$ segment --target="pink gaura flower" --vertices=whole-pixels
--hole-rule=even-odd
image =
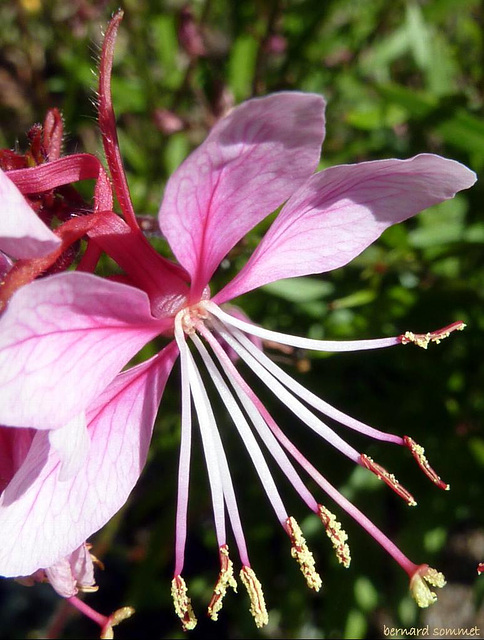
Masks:
[[[211,378],[239,434],[309,587],[319,591],[321,581],[297,521],[287,512],[254,432],[310,510],[319,516],[343,566],[351,561],[346,536],[335,516],[306,487],[294,462],[342,509],[355,519],[408,573],[418,605],[427,607],[436,597],[426,585],[443,586],[444,576],[424,565],[414,564],[363,514],[341,495],[295,447],[239,372],[227,350],[232,350],[297,417],[341,454],[374,473],[412,505],[416,501],[389,472],[349,444],[324,422],[322,415],[374,439],[407,447],[429,478],[441,488],[449,488],[429,466],[422,448],[409,437],[385,433],[350,417],[306,389],[269,358],[251,337],[310,350],[335,352],[384,348],[409,343],[424,347],[463,327],[459,321],[441,330],[421,335],[408,332],[396,337],[348,342],[313,340],[266,330],[223,308],[231,300],[275,280],[330,271],[344,265],[375,241],[385,229],[473,185],[475,174],[457,162],[431,154],[333,167],[316,173],[324,133],[324,99],[314,94],[283,92],[245,102],[216,124],[203,144],[179,167],[167,184],[159,215],[160,228],[178,262],[172,262],[157,254],[140,231],[132,207],[119,153],[110,94],[110,75],[115,37],[121,14],[116,15],[108,29],[101,58],[99,120],[111,177],[125,220],[104,206],[87,232],[90,248],[108,253],[125,272],[116,281],[81,272],[66,272],[35,281],[15,291],[0,322],[0,421],[11,428],[33,428],[31,445],[0,498],[0,570],[4,576],[27,576],[68,558],[125,503],[145,464],[155,418],[168,377],[179,355],[181,378],[181,434],[174,573],[172,588],[175,607],[185,629],[194,628],[196,620],[182,575],[186,537],[193,407],[197,416],[209,478],[221,569],[209,606],[209,615],[216,620],[226,589],[237,586],[226,540],[226,517],[231,524],[242,568],[239,576],[249,592],[251,611],[259,627],[268,621],[261,585],[251,566],[228,463],[204,379]],[[247,232],[282,205],[281,211],[239,275],[218,292],[211,291],[209,282],[221,261]],[[121,371],[144,345],[158,335],[168,339],[167,346],[150,360]],[[95,259],[82,263],[85,271],[94,269]]]

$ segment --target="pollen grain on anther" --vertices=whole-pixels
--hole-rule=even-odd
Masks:
[[[360,461],[363,466],[373,472],[378,478],[382,480],[400,496],[406,501],[409,506],[416,506],[417,503],[411,493],[401,485],[394,475],[390,473],[381,465],[373,461],[370,457],[365,454],[361,454]]]
[[[429,479],[440,488],[444,490],[450,490],[450,485],[441,480],[441,479],[435,471],[430,465],[425,455],[425,449],[408,436],[404,436],[403,439],[404,443],[408,448],[422,470]]]

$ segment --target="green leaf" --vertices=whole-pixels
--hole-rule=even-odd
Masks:
[[[167,139],[165,150],[165,160],[167,169],[170,174],[174,172],[187,156],[190,150],[189,143],[186,136],[182,133],[178,134],[174,134]]]
[[[378,593],[370,580],[364,576],[360,576],[355,580],[354,587],[355,599],[361,610],[368,612],[372,610],[378,605]]]
[[[424,535],[424,539],[423,541],[425,550],[431,553],[435,553],[441,550],[445,543],[447,538],[447,534],[446,530],[442,527],[438,527],[428,531]]]
[[[484,466],[484,438],[474,437],[469,440],[469,448],[477,462],[482,466]]]
[[[417,118],[423,118],[430,114],[437,107],[438,103],[436,96],[423,91],[419,91],[395,84],[382,84],[375,87],[376,91],[388,102],[394,103],[407,110],[409,116]]]
[[[467,206],[464,198],[457,196],[452,200],[447,201],[435,206],[419,215],[419,227],[408,234],[409,245],[416,248],[425,248],[444,245],[450,243],[460,241],[463,237],[465,229],[465,214]]]
[[[446,142],[466,151],[466,152],[473,151],[477,152],[481,158],[484,158],[484,121],[461,109],[452,118],[445,121],[435,128],[442,136]]]
[[[176,89],[179,85],[183,75],[183,71],[178,62],[178,54],[179,50],[174,17],[166,15],[158,15],[153,20],[151,24],[153,44],[156,52],[160,69],[160,73],[167,88]]]
[[[229,83],[237,101],[245,99],[251,95],[253,77],[254,77],[258,43],[256,39],[250,35],[242,35],[234,43],[229,61],[228,69]]]
[[[367,626],[366,617],[358,610],[352,609],[348,614],[344,631],[344,637],[347,638],[357,639],[364,638],[366,634]]]
[[[263,288],[266,292],[284,299],[288,301],[297,303],[315,301],[332,293],[334,289],[334,285],[326,281],[319,280],[306,277],[300,277],[298,278],[284,279],[265,285]]]
[[[351,294],[342,298],[336,299],[331,302],[331,307],[333,310],[338,309],[342,309],[351,308],[368,304],[376,299],[378,293],[369,289],[364,289]]]
[[[431,35],[425,21],[420,7],[415,2],[409,2],[406,6],[406,25],[409,44],[416,63],[420,70],[425,71],[432,62],[431,49]]]

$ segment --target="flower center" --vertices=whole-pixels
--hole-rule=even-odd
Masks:
[[[185,334],[192,335],[196,332],[197,326],[205,321],[209,316],[206,306],[206,302],[203,300],[195,304],[184,308],[176,314],[176,320],[179,319],[182,328]]]

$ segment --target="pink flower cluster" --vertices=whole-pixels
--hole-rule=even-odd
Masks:
[[[0,484],[0,574],[50,582],[57,592],[101,625],[103,637],[110,637],[112,625],[132,612],[126,608],[106,619],[77,598],[78,590],[94,591],[93,559],[85,542],[124,505],[144,467],[159,404],[175,361],[180,360],[182,399],[175,561],[172,591],[176,610],[186,630],[195,627],[196,619],[182,574],[186,536],[193,407],[196,413],[208,472],[220,558],[220,572],[209,607],[209,615],[216,620],[226,590],[236,584],[226,538],[226,518],[232,528],[241,564],[240,578],[249,592],[251,613],[259,627],[268,621],[262,588],[251,565],[227,459],[204,379],[212,379],[247,451],[309,587],[319,591],[321,581],[298,523],[287,511],[260,446],[260,440],[310,510],[319,516],[341,562],[348,567],[350,559],[347,537],[333,513],[313,496],[299,475],[302,469],[340,508],[354,518],[409,574],[412,592],[420,606],[428,606],[437,598],[427,585],[444,586],[442,573],[410,561],[372,522],[334,488],[296,448],[237,370],[235,353],[299,419],[350,460],[376,474],[410,504],[416,502],[392,475],[363,453],[358,452],[320,418],[326,416],[369,437],[408,448],[425,473],[441,488],[447,488],[427,462],[423,449],[408,437],[384,433],[339,411],[308,390],[275,364],[252,337],[311,350],[346,351],[383,348],[411,342],[425,347],[464,325],[458,322],[436,332],[350,342],[319,341],[267,331],[223,305],[245,293],[279,279],[331,271],[348,263],[379,237],[385,229],[472,186],[476,175],[460,163],[431,154],[333,167],[316,173],[325,132],[323,97],[311,93],[283,92],[245,102],[216,124],[203,144],[181,165],[168,182],[159,215],[159,224],[177,262],[159,256],[143,235],[133,210],[119,152],[110,93],[110,79],[114,42],[122,14],[115,15],[107,31],[100,63],[99,118],[110,178],[96,158],[83,154],[51,158],[37,166],[0,172],[0,190],[4,205],[0,223],[0,249],[4,254],[0,348]],[[84,178],[97,179],[92,211],[70,216],[53,232],[32,207],[30,198],[62,189]],[[253,227],[283,204],[279,214],[241,272],[219,292],[211,292],[209,282],[224,257]],[[44,273],[82,237],[88,246],[74,270]],[[123,370],[137,352],[158,335],[167,339],[166,347],[148,361]],[[93,274],[102,251],[116,261],[125,275],[110,280]],[[113,186],[123,215],[113,213]]]

